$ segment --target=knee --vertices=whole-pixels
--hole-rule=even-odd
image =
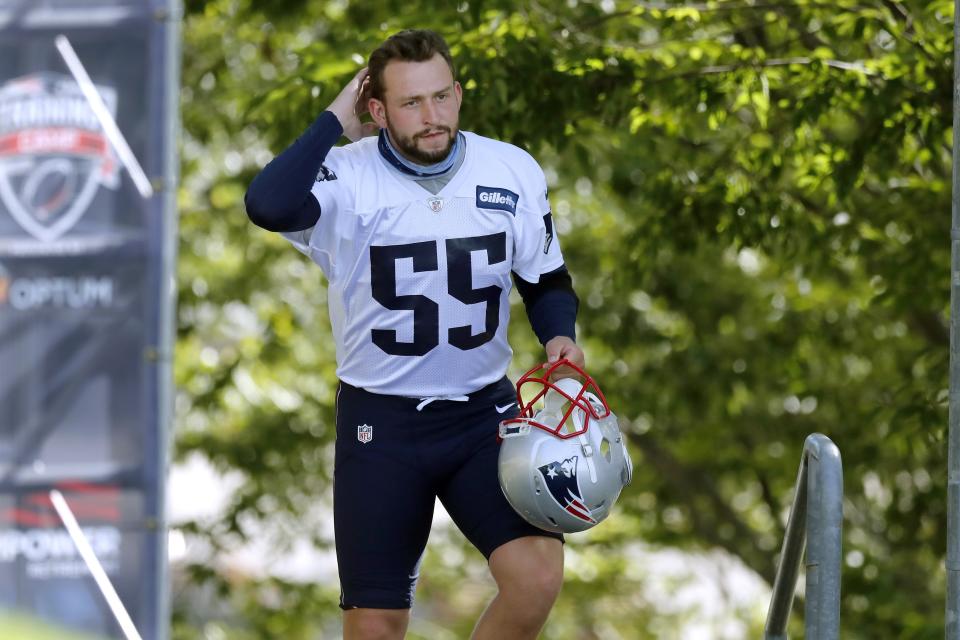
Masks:
[[[344,640],[392,640],[402,638],[406,630],[408,617],[408,612],[404,610],[352,609],[344,613]]]
[[[559,563],[554,564],[545,564],[537,568],[529,578],[531,583],[528,587],[543,600],[548,601],[552,604],[556,599],[559,594],[563,584],[563,565]]]
[[[513,602],[520,602],[539,610],[544,604],[548,611],[559,594],[563,581],[563,550],[560,542],[551,538],[530,536],[509,542],[494,551],[490,559],[490,568],[501,592]]]
[[[563,563],[555,563],[545,562],[536,565],[526,567],[514,574],[512,580],[505,581],[501,586],[501,591],[507,591],[511,597],[518,597],[527,602],[532,609],[543,607],[550,608],[558,596],[563,584]]]
[[[496,598],[509,608],[511,628],[519,637],[535,637],[543,627],[558,596],[563,582],[563,566],[546,563],[513,573],[508,579],[499,582],[499,592]]]

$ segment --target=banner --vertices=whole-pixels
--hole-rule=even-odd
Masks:
[[[170,410],[175,173],[174,169],[179,9],[175,0],[0,0],[0,608],[21,611],[73,629],[112,638],[125,637],[50,500],[50,489],[60,490],[143,639],[166,638],[168,625],[164,493]]]

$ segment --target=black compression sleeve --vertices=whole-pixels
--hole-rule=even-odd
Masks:
[[[575,324],[579,302],[572,285],[572,278],[564,265],[557,269],[541,276],[537,283],[532,283],[522,279],[513,272],[514,283],[523,301],[531,325],[541,344],[544,344],[552,338],[563,335],[575,340]]]
[[[252,181],[246,193],[245,204],[248,216],[253,223],[270,231],[296,231],[307,229],[317,223],[320,215],[320,205],[310,192],[321,166],[329,151],[342,135],[343,129],[339,121],[333,113],[325,110],[298,139],[263,168]]]

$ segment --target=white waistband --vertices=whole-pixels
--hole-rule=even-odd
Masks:
[[[437,396],[424,397],[420,398],[421,402],[416,407],[417,411],[421,411],[425,407],[435,400],[460,401],[468,401],[469,397],[466,395],[439,395]]]

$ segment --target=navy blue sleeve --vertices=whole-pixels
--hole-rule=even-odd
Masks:
[[[342,135],[343,129],[337,117],[329,111],[324,111],[298,139],[263,168],[251,182],[244,199],[247,215],[254,224],[270,231],[300,231],[315,225],[321,213],[319,204],[311,191],[322,164],[330,150]]]
[[[575,340],[575,323],[579,304],[579,300],[573,288],[571,276],[564,265],[557,269],[541,276],[537,283],[529,283],[513,273],[514,283],[523,301],[531,325],[541,344],[546,344],[552,337],[565,336]]]

